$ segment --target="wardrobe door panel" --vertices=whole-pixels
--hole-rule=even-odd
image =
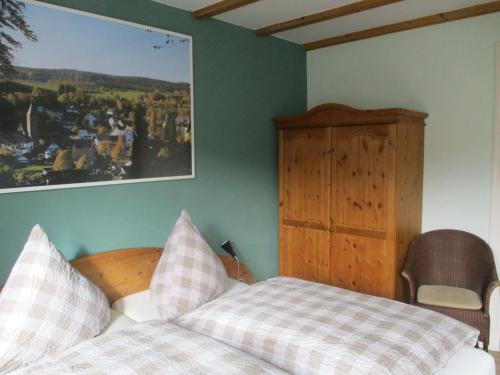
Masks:
[[[395,155],[394,148],[392,144],[388,125],[378,125],[376,126],[359,126],[335,128],[333,152],[334,165],[333,188],[333,214],[335,226],[350,228],[357,228],[385,232],[388,228],[389,210],[388,195],[394,173]]]
[[[388,248],[386,240],[377,238],[362,237],[348,234],[334,234],[331,260],[336,266],[335,280],[331,280],[334,285],[347,289],[378,296],[390,298],[394,298],[394,273],[392,252]]]
[[[281,260],[280,263],[280,274],[284,276],[291,276],[322,283],[330,283],[330,269],[329,271],[330,258],[328,250],[330,239],[330,235],[328,231],[283,226],[280,231]]]
[[[323,229],[328,226],[330,206],[330,128],[313,128],[309,129],[289,129],[282,131],[280,163],[281,170],[280,197],[280,204],[282,224],[307,227],[317,229]]]
[[[330,255],[328,250],[330,245],[329,227],[330,207],[330,185],[331,133],[330,128],[311,128],[309,129],[288,129],[280,131],[280,184],[279,219],[280,223],[279,244],[279,271],[281,275],[292,276],[325,283],[329,283],[329,261]]]

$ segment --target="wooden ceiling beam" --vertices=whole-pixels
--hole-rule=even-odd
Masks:
[[[498,12],[500,11],[500,1],[493,1],[483,4],[477,5],[437,14],[383,26],[368,29],[343,35],[337,36],[303,44],[304,49],[308,50],[312,50],[370,38],[424,27],[483,15]]]
[[[301,27],[312,24],[346,16],[348,15],[357,13],[383,6],[402,1],[403,0],[363,0],[357,2],[306,16],[260,28],[255,31],[257,36],[265,36],[292,29]]]
[[[197,19],[204,19],[245,6],[257,1],[259,0],[223,0],[218,2],[217,2],[208,6],[201,8],[192,12],[192,16]]]

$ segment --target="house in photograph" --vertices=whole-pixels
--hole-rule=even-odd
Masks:
[[[79,128],[76,134],[72,134],[69,138],[73,140],[87,140],[92,141],[96,138],[97,134],[97,130],[88,127],[86,128]]]
[[[85,120],[86,120],[89,127],[95,127],[97,124],[97,118],[93,113],[89,113],[85,116]]]
[[[92,140],[82,140],[84,139],[75,141],[71,149],[71,155],[73,161],[77,161],[83,156],[85,155],[90,166],[94,163],[96,156],[96,149]]]
[[[112,129],[117,128],[117,127],[122,129],[125,125],[123,119],[119,118],[121,117],[113,116],[108,119],[108,123],[109,125]]]
[[[50,110],[51,109],[48,109],[44,111],[48,117],[49,121],[51,121],[55,123],[61,124],[61,123],[63,119],[63,113]]]
[[[137,137],[137,133],[133,127],[131,126],[126,126],[126,127],[121,135],[125,138],[127,148],[132,146],[134,141]]]
[[[66,108],[66,114],[74,115],[78,115],[80,113],[79,109],[75,106],[73,105],[71,105]]]
[[[94,144],[96,148],[100,146],[103,142],[108,142],[112,145],[116,144],[116,143],[118,139],[118,135],[97,135],[94,140]]]
[[[54,143],[52,143],[45,149],[44,153],[44,157],[46,160],[50,160],[54,158],[55,157],[57,153],[61,148],[60,146]]]
[[[133,146],[132,145],[134,141],[137,136],[137,134],[135,130],[132,126],[125,126],[123,130],[119,127],[117,126],[113,128],[113,129],[109,135],[112,136],[116,137],[123,136],[125,140],[126,144],[127,147]]]
[[[0,148],[7,150],[17,157],[24,157],[32,152],[34,148],[34,143],[32,138],[19,132],[12,133],[2,132],[0,134]]]

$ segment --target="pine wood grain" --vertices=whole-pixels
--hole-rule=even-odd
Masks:
[[[317,107],[302,115],[276,118],[276,123],[280,130],[280,156],[279,273],[327,283],[361,292],[391,298],[403,299],[402,280],[399,275],[409,242],[420,233],[421,217],[424,120],[428,114],[402,109],[390,109],[363,111],[337,104],[329,104]]]
[[[303,44],[303,48],[307,51],[351,42],[409,30],[460,20],[483,15],[498,12],[500,11],[500,1],[493,1],[491,2],[450,11],[391,24],[328,38]]]
[[[149,288],[152,276],[162,252],[163,248],[132,248],[104,252],[87,256],[71,261],[72,266],[85,276],[100,288],[108,298],[111,304],[118,299],[134,293],[140,292]],[[221,259],[230,277],[236,278],[237,272],[237,266],[232,257],[226,256],[220,256]],[[251,273],[244,264],[241,263],[240,276],[245,282],[250,284],[256,282]]]
[[[197,19],[204,19],[242,7],[258,1],[259,0],[223,0],[207,6],[199,9],[192,12],[192,16]]]
[[[265,36],[296,28],[302,27],[308,25],[333,19],[338,18],[372,9],[398,2],[403,0],[364,0],[345,5],[328,10],[282,22],[257,29],[255,32],[257,36]]]
[[[330,128],[316,128],[307,130],[293,129],[280,132],[280,171],[279,212],[280,219],[279,236],[280,240],[279,253],[279,274],[288,275],[328,283],[329,279],[329,254],[315,250],[329,245],[329,235],[330,175],[322,172],[330,169]]]

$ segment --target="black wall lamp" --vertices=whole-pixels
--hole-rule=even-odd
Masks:
[[[219,246],[224,250],[230,255],[231,255],[236,262],[237,264],[237,280],[240,281],[244,281],[240,279],[240,263],[235,251],[230,240],[226,240]]]

